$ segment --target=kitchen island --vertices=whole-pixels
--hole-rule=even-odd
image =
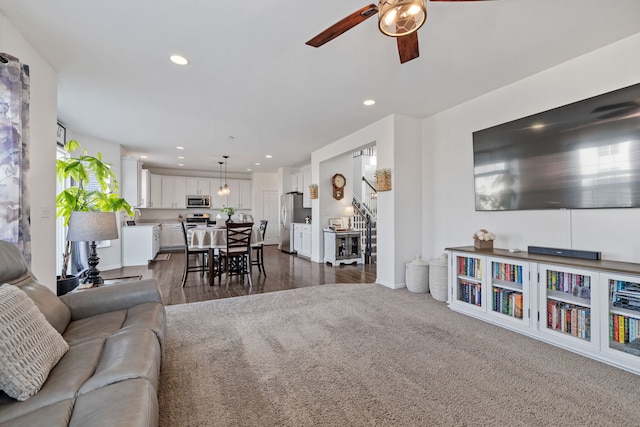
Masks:
[[[160,223],[141,223],[134,226],[126,226],[122,227],[122,266],[146,265],[150,261],[154,259],[160,248]]]

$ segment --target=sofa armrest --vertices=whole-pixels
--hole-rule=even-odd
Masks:
[[[72,293],[61,296],[60,300],[64,302],[69,308],[71,313],[71,320],[75,320],[93,316],[113,311],[129,309],[137,305],[148,302],[157,302],[162,304],[162,299],[157,281],[154,279],[135,281],[112,285],[99,287],[85,291]]]

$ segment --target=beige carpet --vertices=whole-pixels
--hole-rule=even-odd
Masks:
[[[392,290],[376,285],[326,285],[272,293],[167,307],[168,337],[159,390],[161,426],[421,426],[446,425],[489,426],[592,425],[639,426],[638,403],[640,377],[454,312],[428,295]]]

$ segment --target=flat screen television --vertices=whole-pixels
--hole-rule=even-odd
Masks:
[[[640,207],[640,83],[631,86],[473,133],[475,204],[477,211],[616,208]]]

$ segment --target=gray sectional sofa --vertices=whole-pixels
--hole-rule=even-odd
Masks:
[[[51,290],[38,282],[28,269],[19,251],[10,243],[0,241],[0,285],[7,283],[17,286],[27,294],[47,320],[62,336],[70,348],[51,370],[42,387],[36,394],[23,401],[15,400],[0,390],[0,426],[152,426],[158,424],[158,407],[157,394],[162,352],[166,331],[165,312],[157,284],[154,280],[144,280],[102,287],[57,297]]]

